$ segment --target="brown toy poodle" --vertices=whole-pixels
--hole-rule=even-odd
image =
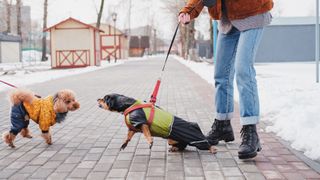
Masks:
[[[32,91],[24,89],[16,89],[10,93],[9,97],[12,105],[11,112],[11,129],[3,134],[3,139],[5,143],[14,149],[14,141],[17,134],[20,133],[24,137],[28,138],[32,138],[32,137],[28,128],[29,123],[29,119],[31,119],[38,124],[42,132],[42,136],[45,140],[47,144],[51,145],[52,141],[50,131],[50,127],[54,125],[56,122],[59,123],[63,121],[67,115],[68,111],[74,111],[79,109],[80,105],[75,98],[75,93],[70,90],[62,90],[58,91],[55,95],[46,97],[47,98],[41,98],[35,95]]]

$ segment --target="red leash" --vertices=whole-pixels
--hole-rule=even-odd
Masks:
[[[2,80],[0,80],[0,82],[9,86],[13,88],[16,88],[17,90],[18,87],[14,85],[9,83]],[[38,98],[41,98],[41,96],[36,94],[34,96]]]
[[[2,80],[0,80],[0,82],[14,88],[18,88],[16,86]]]

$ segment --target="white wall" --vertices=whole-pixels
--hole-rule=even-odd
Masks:
[[[0,52],[1,52],[0,62],[5,63],[9,63],[20,62],[20,43],[18,42],[0,42],[0,46],[1,48]]]

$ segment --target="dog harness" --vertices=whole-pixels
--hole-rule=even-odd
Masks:
[[[126,124],[129,129],[136,132],[141,132],[141,131],[135,128],[132,124],[130,120],[129,113],[133,111],[138,109],[142,109],[144,112],[147,119],[147,125],[149,126],[151,134],[154,136],[161,137],[167,137],[169,136],[171,132],[171,128],[173,121],[173,116],[169,113],[162,110],[157,107],[152,103],[147,103],[143,104],[139,101],[138,101],[124,111],[125,121]]]

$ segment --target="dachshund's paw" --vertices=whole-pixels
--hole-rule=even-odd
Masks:
[[[153,140],[149,145],[149,149],[151,149],[153,146]]]
[[[123,143],[120,149],[120,151],[125,149],[127,147],[128,143],[126,142],[127,143]]]
[[[209,151],[210,153],[215,154],[217,153],[217,148],[214,146],[210,146]]]
[[[172,146],[169,150],[169,152],[178,152],[179,150],[179,148],[174,146]]]

